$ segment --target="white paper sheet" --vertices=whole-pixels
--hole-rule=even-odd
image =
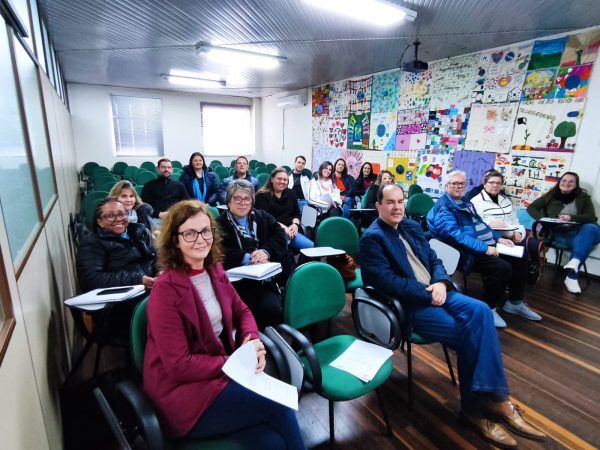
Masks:
[[[539,220],[542,222],[552,223],[563,224],[576,224],[577,222],[572,221],[568,221],[557,218],[554,218],[544,217]]]
[[[222,369],[227,376],[244,387],[260,395],[297,411],[298,409],[298,393],[295,387],[279,380],[264,373],[255,374],[257,362],[256,352],[253,342],[248,342],[236,350],[228,359]]]
[[[110,302],[116,302],[123,301],[140,294],[146,289],[143,285],[134,285],[132,286],[127,286],[107,288],[99,288],[66,300],[65,301],[65,305],[79,307],[83,305],[102,304]],[[114,289],[131,288],[131,289],[123,293],[116,293],[110,294],[108,292]],[[108,295],[98,295],[98,292],[106,291]],[[94,309],[101,309],[102,305],[100,307]]]
[[[496,248],[499,254],[501,254],[515,257],[520,258],[522,258],[524,250],[524,247],[516,245],[512,247],[501,243],[497,243]]]
[[[282,267],[280,263],[276,262],[267,262],[269,263],[253,264],[246,266],[240,266],[227,270],[227,274],[231,279],[232,277],[239,278],[246,278],[256,280],[263,280],[278,274],[282,271]]]
[[[348,349],[335,359],[330,365],[353,375],[365,382],[371,381],[375,376],[385,362],[392,356],[393,352],[380,346],[359,340],[357,340],[347,348]]]

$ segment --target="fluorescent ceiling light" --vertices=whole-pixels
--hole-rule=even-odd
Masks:
[[[176,85],[201,88],[221,88],[226,86],[226,82],[223,80],[208,78],[204,78],[194,73],[171,70],[170,74],[165,74],[161,76],[172,84]]]
[[[331,10],[333,12],[346,15],[354,19],[360,19],[376,25],[387,26],[397,23],[404,19],[414,21],[417,14],[415,11],[381,0],[306,0],[304,1],[318,7]]]
[[[278,66],[280,62],[285,62],[287,58],[280,56],[263,53],[220,46],[201,42],[196,45],[197,52],[202,53],[206,53],[207,58],[213,61],[226,64],[231,66],[252,67],[266,69],[273,69]]]

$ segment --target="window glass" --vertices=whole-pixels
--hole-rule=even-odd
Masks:
[[[43,210],[47,207],[55,193],[54,184],[54,177],[50,162],[49,149],[46,131],[40,88],[38,81],[37,67],[29,55],[15,38],[14,44],[17,64],[20,82],[24,103],[26,117],[33,159],[35,167]]]
[[[9,49],[9,43],[3,22],[0,22],[0,86],[2,86],[2,95],[0,95],[0,199],[13,262],[16,266],[27,249],[27,244],[39,222],[39,218],[29,164],[26,151],[22,125],[17,97],[17,92]]]
[[[52,59],[50,51],[50,43],[49,38],[46,27],[44,22],[42,20],[41,24],[43,40],[45,61],[46,62],[45,67],[46,72],[52,84],[54,84],[52,72]]]
[[[41,32],[40,21],[37,4],[37,0],[30,0],[31,15],[35,41],[35,51],[38,61],[43,68],[43,70],[47,71],[44,52],[43,47],[43,40]]]
[[[111,101],[114,131],[116,156],[160,156],[164,155],[162,124],[162,106],[160,98],[135,97],[111,95]]]
[[[21,23],[24,27],[28,36],[24,39],[31,50],[34,48],[32,44],[33,43],[30,23],[29,14],[29,9],[28,0],[8,0],[8,3],[12,5],[14,10],[17,14],[19,18]]]
[[[203,154],[212,156],[219,155],[227,155],[250,154],[254,153],[254,148],[252,141],[251,111],[250,106],[238,105],[229,105],[202,103],[201,107],[202,111]],[[236,139],[231,139],[232,133],[232,129]]]

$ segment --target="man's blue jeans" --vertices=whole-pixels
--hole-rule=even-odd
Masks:
[[[566,244],[572,246],[571,258],[576,258],[583,264],[589,255],[593,247],[600,243],[600,226],[595,223],[587,223],[589,224],[584,224],[579,227],[574,227],[564,230],[556,231],[555,236],[555,240]]]
[[[343,201],[342,206],[343,212],[343,216],[346,218],[350,218],[350,209],[353,207],[354,203],[354,199],[350,197],[346,197]]]

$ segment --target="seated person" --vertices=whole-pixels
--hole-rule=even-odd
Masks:
[[[240,179],[244,179],[251,183],[256,193],[259,190],[260,186],[258,179],[252,176],[249,171],[249,163],[247,158],[243,156],[239,156],[236,160],[236,168],[232,176],[225,178],[222,182],[219,195],[219,200],[221,204],[225,204],[226,200],[226,191],[228,186],[233,180]]]
[[[492,310],[496,326],[500,328],[506,327],[506,323],[498,313],[496,308],[504,303],[504,293],[508,286],[508,299],[511,304],[506,309],[527,319],[535,321],[541,320],[541,316],[529,309],[523,300],[528,266],[526,251],[521,258],[511,256],[499,255],[496,249],[497,242],[514,247],[514,241],[501,237],[500,233],[493,230],[485,224],[470,202],[463,198],[466,182],[465,172],[453,171],[447,175],[446,192],[435,204],[426,217],[432,236],[460,249],[464,272],[468,273],[472,270],[481,273],[484,289],[483,298]]]
[[[173,170],[172,164],[170,160],[166,158],[161,158],[158,162],[157,166],[159,175],[156,179],[147,182],[143,187],[141,196],[143,201],[151,205],[154,211],[152,217],[157,218],[165,218],[167,211],[173,204],[185,199],[189,199],[189,196],[183,184],[171,178]]]
[[[147,305],[148,335],[145,353],[143,376],[144,389],[156,407],[160,424],[169,437],[197,439],[228,435],[235,438],[246,448],[256,448],[257,442],[264,448],[305,449],[294,411],[262,397],[230,380],[221,369],[231,353],[244,343],[250,342],[255,346],[257,359],[256,371],[261,372],[265,366],[265,349],[259,338],[257,326],[249,309],[241,300],[229,281],[219,261],[221,254],[219,233],[205,205],[196,200],[189,200],[173,205],[163,225],[159,239],[160,268],[165,270],[156,283]]]
[[[314,243],[300,232],[300,221],[301,215],[296,196],[294,191],[288,187],[289,177],[285,168],[281,167],[273,170],[268,181],[265,184],[256,194],[255,205],[255,209],[266,211],[275,218],[286,234],[289,247],[296,250],[314,247]]]
[[[143,202],[132,184],[126,179],[115,184],[112,188],[109,194],[109,197],[116,198],[124,205],[127,212],[129,223],[141,223],[150,231],[152,223],[151,219],[153,211],[152,207],[148,204]]]
[[[365,162],[361,167],[360,172],[358,176],[354,181],[353,192],[354,196],[363,197],[368,189],[373,185],[375,181],[377,176],[373,172],[372,164],[369,162]]]
[[[485,188],[483,183],[470,189],[464,196],[464,198],[470,201]],[[488,174],[492,172],[496,172],[497,171],[493,168],[488,170],[484,173],[484,177]],[[505,194],[504,189],[502,189],[501,192],[503,195]]]
[[[568,274],[564,282],[568,291],[572,293],[582,293],[577,279],[579,271],[594,246],[600,243],[600,227],[597,222],[597,218],[591,197],[579,184],[579,175],[573,172],[564,172],[559,181],[552,189],[529,205],[527,211],[534,219],[538,220],[543,217],[557,218],[567,221],[577,222],[580,226],[569,227],[555,230],[554,239],[562,242],[572,247],[571,260],[563,267],[568,270]]]
[[[338,216],[342,215],[340,190],[336,187],[333,175],[333,165],[328,161],[324,161],[319,167],[317,177],[309,181],[309,192],[308,203],[312,206],[316,207],[323,215],[330,216]]]
[[[393,173],[387,170],[381,170],[377,176],[373,185],[367,189],[365,203],[365,207],[371,209],[375,209],[377,194],[381,186],[389,185],[393,185],[395,180]],[[362,226],[366,228],[377,218],[377,212],[362,213]]]
[[[341,158],[339,158],[334,165],[335,170],[334,175],[336,186],[340,191],[340,197],[341,195],[343,214],[345,218],[350,218],[350,210],[355,204],[353,189],[355,179],[349,174],[345,160]]]
[[[516,447],[517,443],[500,424],[487,419],[487,414],[503,422],[513,431],[528,438],[543,439],[545,435],[525,421],[516,406],[510,402],[497,333],[489,308],[482,302],[455,291],[442,263],[431,248],[418,223],[404,218],[405,197],[401,188],[393,184],[379,189],[376,206],[380,217],[365,231],[360,241],[359,258],[364,284],[372,286],[377,290],[400,300],[410,316],[413,330],[425,338],[439,341],[457,352],[461,400],[461,416],[488,440],[501,447]]]
[[[307,200],[308,196],[308,188],[310,180],[310,177],[303,174],[306,163],[306,158],[301,155],[295,157],[294,168],[289,179],[288,187],[293,190],[296,195],[301,214],[304,207],[308,204]]]
[[[217,219],[223,233],[224,268],[228,269],[245,265],[266,263],[271,261],[281,263],[283,272],[274,278],[281,286],[285,286],[294,264],[293,259],[287,248],[286,241],[286,235],[283,229],[271,215],[264,211],[254,209],[254,188],[248,181],[237,179],[230,182],[226,192],[226,203],[229,209]],[[251,310],[260,328],[281,323],[282,319],[282,310],[279,289],[272,281],[266,282],[243,279],[234,283],[238,293]]]
[[[202,154],[198,152],[194,152],[190,157],[189,164],[183,168],[183,172],[179,180],[185,187],[190,198],[194,198],[216,207],[220,187],[216,176],[213,172],[209,171]]]

